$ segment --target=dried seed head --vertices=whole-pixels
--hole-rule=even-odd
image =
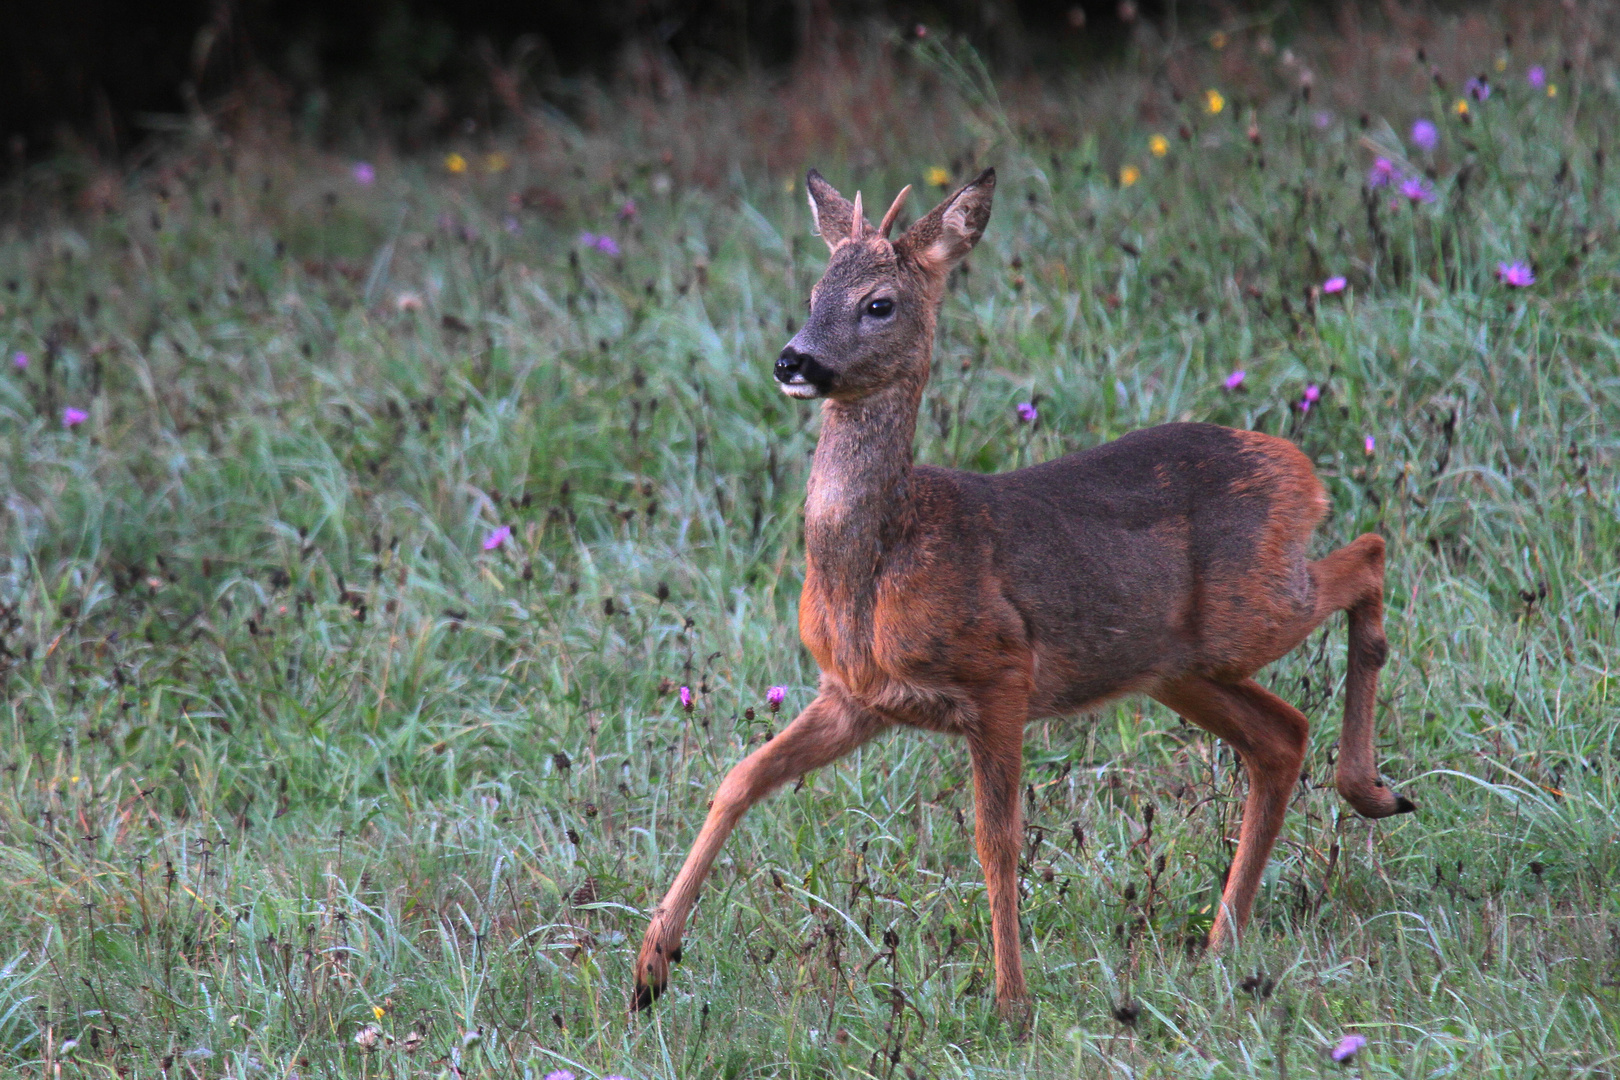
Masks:
[[[1123,999],[1111,1009],[1113,1018],[1118,1022],[1127,1027],[1133,1027],[1140,1015],[1140,1006],[1129,999]]]

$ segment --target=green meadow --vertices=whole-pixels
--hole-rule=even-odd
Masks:
[[[241,107],[193,116],[120,174],[69,156],[16,180],[0,206],[0,1072],[29,1078],[620,1077],[1614,1077],[1620,1054],[1620,277],[1616,34],[1601,11],[1550,6],[1295,34],[1251,22],[1168,41],[1146,30],[1109,66],[1040,81],[997,76],[941,36],[860,39],[793,74],[697,86],[655,70],[607,88],[583,86],[408,153]],[[1312,718],[1310,756],[1244,942],[1220,957],[1198,951],[1234,843],[1245,780],[1232,752],[1156,704],[1136,698],[1028,731],[1022,918],[1034,1010],[1027,1038],[998,1019],[965,747],[941,736],[899,731],[770,798],[745,818],[709,880],[666,995],[648,1014],[627,1014],[634,950],[726,770],[812,698],[818,672],[797,639],[802,497],[818,412],[779,393],[770,374],[826,258],[804,203],[807,165],[879,209],[911,182],[910,218],[988,164],[1001,176],[988,234],[950,286],[919,430],[918,460],[990,472],[1031,464],[1167,420],[1203,420],[1291,437],[1314,459],[1333,501],[1320,552],[1374,529],[1391,544],[1379,759],[1419,812],[1375,823],[1356,818],[1331,787],[1345,670],[1342,618],[1259,677]],[[1327,1050],[1358,1033],[1367,1046],[1341,1064]]]

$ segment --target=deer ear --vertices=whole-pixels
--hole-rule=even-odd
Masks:
[[[854,205],[839,194],[813,167],[808,173],[806,184],[815,231],[824,239],[830,249],[835,247],[850,236],[854,228],[855,214]]]
[[[895,245],[897,254],[939,274],[947,273],[968,254],[981,238],[990,216],[996,177],[994,168],[988,169],[913,224]]]

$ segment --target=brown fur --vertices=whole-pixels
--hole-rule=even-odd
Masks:
[[[793,395],[823,398],[823,420],[806,502],[807,573],[800,605],[800,635],[823,671],[819,695],[792,723],[728,774],[683,868],[653,916],[636,965],[636,1004],[644,1008],[663,989],[697,891],[724,839],[747,808],[781,784],[834,761],[889,726],[901,725],[962,735],[969,747],[975,791],[975,838],[990,898],[998,1001],[1011,1008],[1026,997],[1018,936],[1017,864],[1022,835],[1019,794],[1024,726],[1032,719],[1085,710],[1125,693],[1147,693],[1234,746],[1251,778],[1237,850],[1209,941],[1215,948],[1242,932],[1304,758],[1306,717],[1253,682],[1253,673],[1290,651],[1335,610],[1350,613],[1349,671],[1337,779],[1340,792],[1361,814],[1378,818],[1414,808],[1380,782],[1372,749],[1376,684],[1386,651],[1382,628],[1383,540],[1370,534],[1314,563],[1305,554],[1328,503],[1308,460],[1292,443],[1266,435],[1193,424],[1163,425],[1042,465],[992,477],[913,465],[913,438],[945,276],[977,241],[989,217],[995,175],[988,172],[920,219],[892,245],[814,171],[808,184],[819,229],[833,255],[813,294],[811,317],[778,361],[777,378]]]

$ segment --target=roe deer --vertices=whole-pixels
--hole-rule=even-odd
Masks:
[[[979,241],[990,215],[995,173],[989,169],[891,241],[887,237],[908,190],[901,192],[877,229],[812,169],[808,186],[815,224],[832,253],[804,325],[776,360],[775,378],[792,398],[823,398],[821,431],[808,481],[805,521],[807,568],[800,605],[800,633],[822,670],[818,695],[784,730],[728,772],[681,871],[652,917],[637,959],[635,1005],[644,1009],[663,989],[699,888],[721,845],[746,809],[783,783],[832,762],[894,725],[965,736],[974,786],[976,837],[991,913],[997,1001],[1004,1011],[1025,999],[1018,921],[1022,731],[1030,720],[1087,710],[1124,693],[1145,693],[1232,745],[1250,779],[1237,848],[1210,935],[1211,949],[1242,934],[1305,755],[1307,717],[1253,681],[1255,672],[1294,649],[1334,611],[1349,613],[1348,673],[1336,788],[1357,812],[1375,819],[1416,809],[1379,780],[1373,746],[1376,685],[1387,651],[1383,623],[1384,540],[1370,533],[1312,563],[1305,552],[1328,503],[1307,457],[1290,442],[1269,435],[1194,423],[1173,423],[1127,434],[1114,442],[1010,473],[984,475],[913,464],[913,436],[947,275]]]

